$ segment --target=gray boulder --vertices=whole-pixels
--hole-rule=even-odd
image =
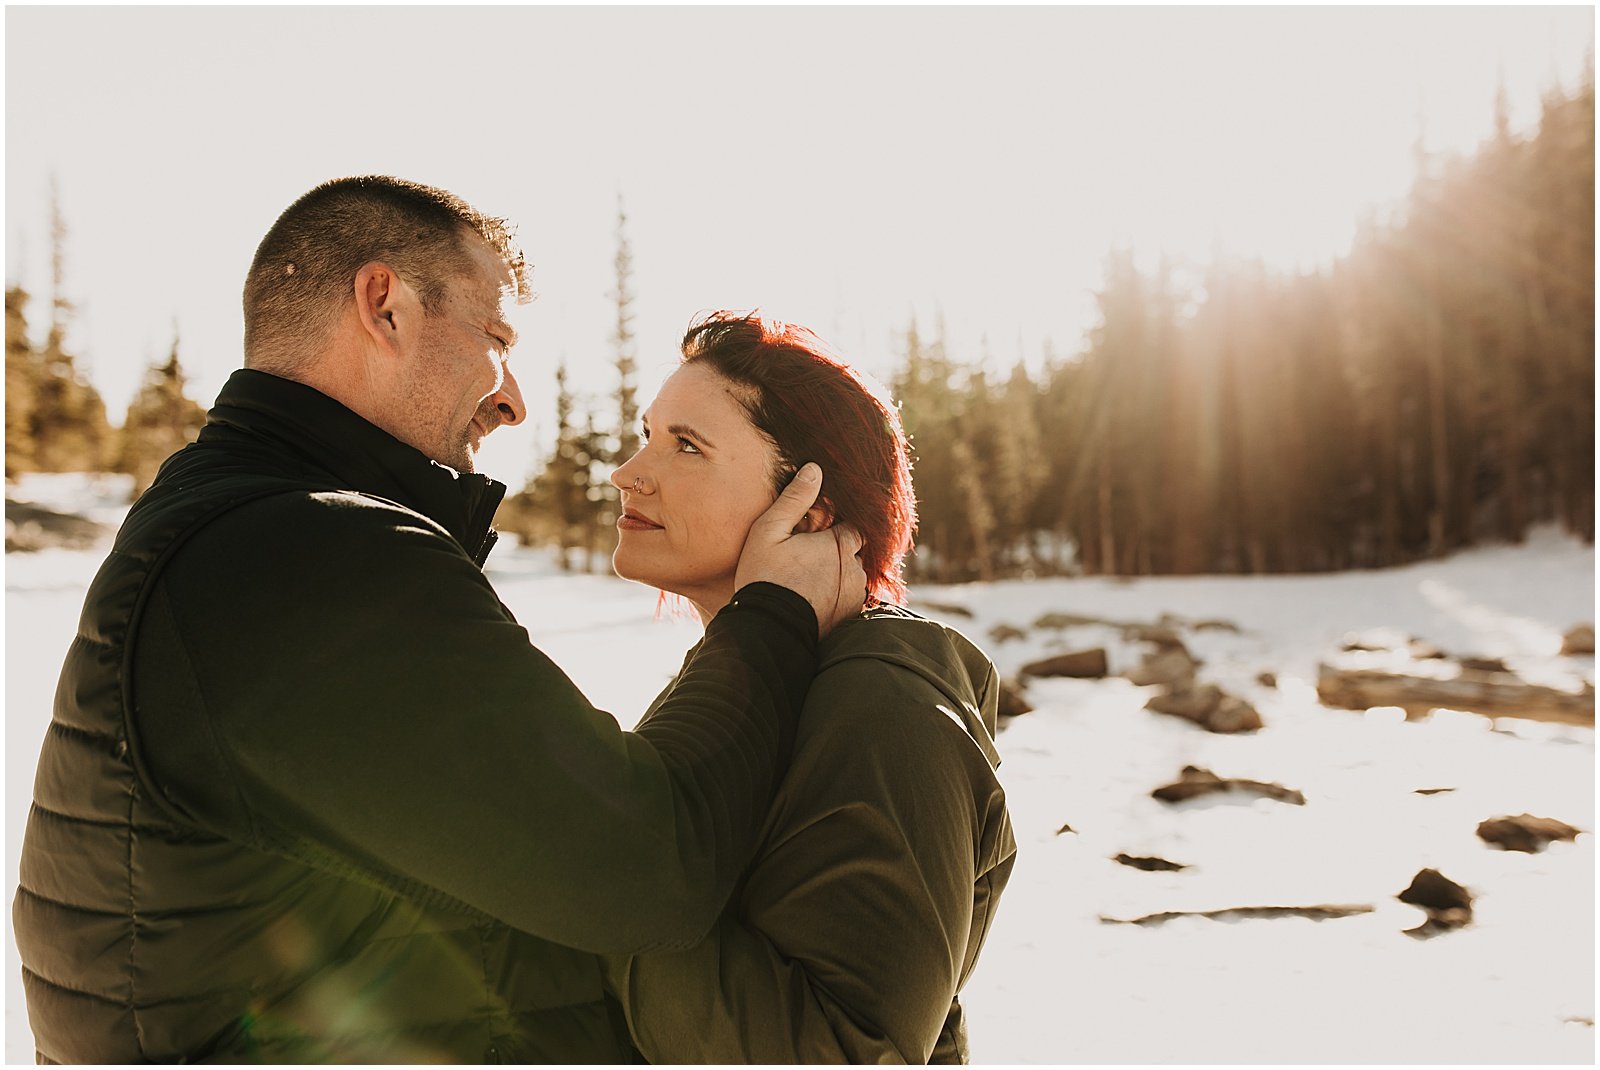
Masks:
[[[1146,658],[1142,664],[1126,673],[1125,677],[1137,686],[1162,686],[1174,691],[1186,690],[1192,687],[1196,671],[1202,663],[1191,655],[1185,647],[1179,646],[1160,649]]]
[[[1108,674],[1107,653],[1102,647],[1060,654],[1029,663],[1023,666],[1020,671],[1024,675],[1043,677],[1103,678]]]

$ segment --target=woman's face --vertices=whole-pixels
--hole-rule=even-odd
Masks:
[[[667,380],[643,416],[644,446],[611,475],[621,494],[622,515],[618,518],[619,542],[612,561],[618,575],[690,598],[707,617],[733,597],[736,566],[750,526],[776,498],[773,476],[779,462],[775,446],[751,422],[733,392],[735,385],[707,366],[693,362],[681,366]]]

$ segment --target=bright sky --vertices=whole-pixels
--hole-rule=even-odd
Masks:
[[[1430,151],[1468,151],[1489,132],[1496,86],[1504,80],[1516,128],[1531,130],[1542,90],[1575,84],[1594,39],[1593,7],[1425,8],[440,8],[373,6],[350,8],[11,8],[6,9],[6,277],[31,289],[35,325],[48,316],[48,183],[57,174],[69,228],[67,294],[81,309],[70,340],[118,420],[147,363],[164,354],[176,319],[195,395],[207,404],[240,358],[239,290],[255,245],[283,208],[316,183],[343,174],[386,172],[445,187],[519,224],[540,299],[521,312],[515,363],[530,399],[531,425],[496,433],[480,467],[519,486],[553,420],[549,373],[565,355],[578,388],[599,395],[613,384],[608,343],[617,193],[627,198],[644,400],[670,368],[686,322],[701,309],[755,307],[816,329],[869,369],[886,375],[897,334],[915,313],[926,327],[942,312],[958,355],[977,356],[983,335],[997,364],[1075,348],[1093,319],[1092,291],[1114,243],[1204,261],[1219,247],[1286,265],[1322,261],[1343,251],[1363,210],[1390,205],[1407,190],[1419,128]]]

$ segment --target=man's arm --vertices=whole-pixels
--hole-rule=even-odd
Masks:
[[[582,949],[620,951],[688,944],[708,930],[748,857],[814,666],[815,622],[794,593],[762,585],[747,588],[714,622],[681,687],[643,734],[622,733],[611,716],[595,710],[506,613],[485,578],[450,540],[402,510],[339,496],[274,499],[242,507],[206,528],[168,567],[161,596],[152,601],[140,658],[165,617],[172,649],[166,662],[138,678],[137,716],[149,765],[170,800],[209,826],[265,846],[271,830],[302,836],[336,854],[450,896],[525,931]],[[184,678],[197,681],[196,694],[164,703],[152,699]],[[169,718],[186,704],[201,710],[200,725]]]

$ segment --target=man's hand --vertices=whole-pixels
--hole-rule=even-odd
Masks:
[[[857,553],[863,544],[859,534],[847,525],[836,524],[817,533],[794,533],[820,492],[822,474],[818,465],[808,462],[751,528],[736,570],[735,590],[751,582],[771,582],[797,592],[811,604],[817,616],[820,637],[827,634],[836,624],[860,611],[864,602],[866,577]]]

